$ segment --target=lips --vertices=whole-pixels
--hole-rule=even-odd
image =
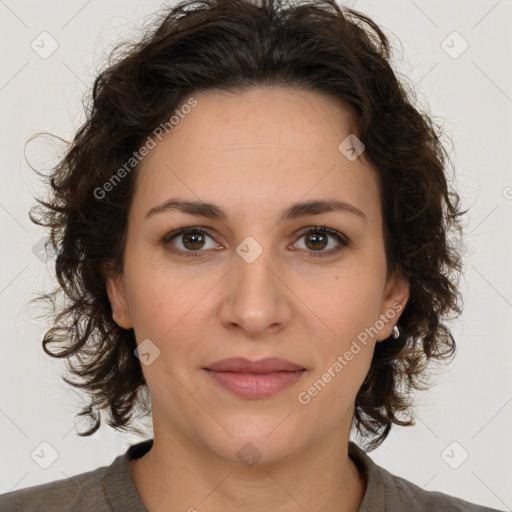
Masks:
[[[221,372],[254,373],[261,374],[267,373],[285,371],[293,371],[304,370],[304,368],[289,361],[278,358],[267,358],[255,361],[240,357],[224,359],[207,366],[206,369]]]
[[[278,358],[270,358],[254,361],[244,358],[231,358],[218,361],[203,369],[224,389],[240,397],[251,399],[266,398],[295,384],[302,376],[306,372],[305,368],[288,361]]]

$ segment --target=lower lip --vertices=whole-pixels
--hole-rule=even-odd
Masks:
[[[283,371],[264,374],[225,372],[218,372],[207,369],[208,374],[227,390],[240,397],[254,399],[268,397],[293,385],[301,378],[305,370],[293,371]]]

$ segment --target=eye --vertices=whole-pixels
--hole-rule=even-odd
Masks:
[[[300,239],[305,238],[305,249],[308,253],[308,257],[321,257],[330,256],[340,252],[342,248],[348,246],[348,240],[346,237],[336,230],[328,228],[324,225],[310,228],[305,232],[301,234]],[[337,242],[331,250],[324,251],[323,249],[329,245],[329,238],[334,238]]]
[[[184,227],[165,236],[162,240],[162,244],[173,252],[186,257],[202,257],[201,253],[211,249],[218,250],[223,247],[213,240],[213,236],[210,231],[204,228],[192,227]],[[302,250],[308,251],[308,257],[321,257],[334,255],[349,245],[348,239],[342,234],[336,230],[328,228],[324,225],[309,228],[300,235],[300,239],[305,238],[306,247]],[[331,249],[326,251],[322,250],[329,245],[329,237],[337,241]],[[208,247],[207,239],[211,240]],[[292,245],[296,246],[297,242]]]
[[[187,257],[198,257],[202,255],[196,253],[205,252],[200,249],[215,249],[219,247],[219,244],[215,243],[209,231],[195,227],[185,227],[187,228],[182,228],[167,235],[162,239],[162,243],[166,246],[173,252],[178,253]],[[176,249],[171,246],[177,246],[171,242],[175,239],[180,240],[180,245],[182,246]],[[204,243],[207,237],[213,240],[209,247]]]

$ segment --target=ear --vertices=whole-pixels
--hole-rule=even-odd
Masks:
[[[108,275],[106,282],[107,292],[112,308],[112,315],[115,322],[121,327],[125,329],[133,328],[133,325],[129,313],[126,297],[126,292],[124,280],[122,274]]]
[[[380,318],[384,320],[385,326],[379,332],[376,338],[379,340],[387,339],[391,334],[393,327],[397,324],[409,298],[410,294],[410,288],[408,280],[399,272],[390,276],[386,284],[384,295],[384,300],[380,314]]]

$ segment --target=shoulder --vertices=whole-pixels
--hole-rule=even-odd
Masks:
[[[68,512],[77,511],[86,512],[93,511],[102,512],[110,511],[112,508],[105,508],[104,494],[102,490],[102,481],[105,475],[106,467],[102,467],[94,470],[67,478],[6,493],[0,496],[0,511],[11,512],[33,512],[45,510],[51,510],[57,512]]]
[[[495,509],[472,503],[457,497],[440,492],[434,491],[427,491],[409,481],[383,470],[387,473],[385,481],[390,492],[393,500],[402,507],[400,510],[414,510],[418,512],[427,512],[435,510],[450,512],[500,512]]]
[[[125,453],[117,456],[110,466],[103,466],[94,470],[63,479],[18,490],[0,495],[0,512],[40,512],[44,511],[59,512],[147,512],[131,478],[129,467],[130,460],[143,456],[152,446],[153,440],[149,439],[130,446]]]
[[[365,474],[367,479],[367,488],[359,512],[381,512],[385,511],[400,512],[408,512],[412,510],[416,512],[429,512],[433,510],[447,512],[500,512],[499,510],[472,503],[444,493],[433,491],[427,491],[415,484],[403,478],[397,476],[379,466],[359,447],[355,443],[349,442],[349,454],[354,461]]]

